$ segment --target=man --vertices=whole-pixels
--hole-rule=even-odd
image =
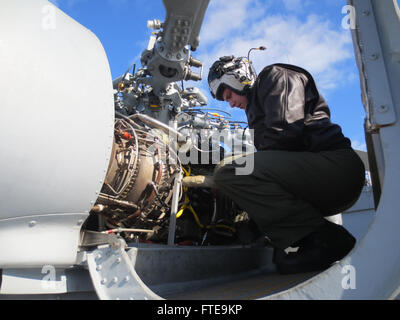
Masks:
[[[253,154],[254,170],[250,175],[235,175],[235,163],[221,166],[214,174],[215,185],[224,193],[232,198],[255,222],[268,240],[275,248],[274,260],[280,273],[293,273],[323,270],[348,254],[355,244],[355,238],[343,227],[328,221],[324,217],[335,215],[351,207],[359,197],[365,180],[365,169],[361,160],[351,147],[351,141],[343,135],[340,127],[330,121],[330,109],[319,92],[312,76],[305,70],[296,66],[281,64],[267,66],[257,77],[249,59],[226,56],[215,62],[210,69],[208,80],[210,91],[215,99],[229,102],[231,107],[236,107],[245,110],[248,120],[249,128],[254,130],[254,141],[257,152]],[[289,247],[299,247],[298,251],[286,254],[284,250]]]

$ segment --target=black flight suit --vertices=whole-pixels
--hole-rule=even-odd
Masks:
[[[343,135],[340,127],[330,121],[330,109],[319,92],[311,75],[304,69],[292,65],[276,64],[264,68],[248,96],[249,102],[246,112],[250,129],[254,129],[254,140],[257,153],[247,155],[248,161],[254,161],[254,171],[247,175],[238,175],[236,171],[237,163],[225,164],[217,168],[214,174],[215,183],[220,190],[231,197],[252,218],[274,246],[281,249],[285,249],[311,233],[326,222],[325,217],[337,214],[351,207],[360,196],[365,180],[365,169],[361,160],[351,147],[351,141]]]

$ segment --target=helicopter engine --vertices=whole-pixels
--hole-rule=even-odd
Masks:
[[[211,176],[217,164],[228,155],[233,155],[232,145],[239,145],[239,153],[254,149],[247,129],[239,121],[231,121],[229,113],[217,109],[206,109],[207,97],[196,87],[184,88],[184,80],[201,81],[203,64],[190,54],[198,47],[198,35],[208,0],[196,2],[196,8],[191,8],[195,4],[179,1],[180,5],[165,2],[167,13],[166,21],[162,23],[158,20],[148,21],[148,27],[155,30],[150,37],[148,45],[140,57],[142,67],[136,70],[136,64],[130,66],[124,74],[113,81],[115,112],[114,138],[110,162],[103,187],[88,219],[86,228],[104,232],[117,233],[129,240],[165,243],[168,237],[173,205],[174,185],[178,176]],[[204,186],[192,188],[181,186],[176,192],[177,203],[175,241],[199,244],[230,242],[235,238],[235,221],[243,212],[230,200],[212,188]],[[191,72],[192,67],[201,69],[201,73]],[[193,16],[188,16],[188,12],[198,12]]]

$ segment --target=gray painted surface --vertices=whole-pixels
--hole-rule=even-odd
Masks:
[[[0,267],[41,267],[45,265],[66,266],[75,263],[80,229],[98,195],[108,166],[113,137],[114,111],[112,80],[108,62],[104,49],[95,35],[45,0],[1,0],[0,5],[0,144],[2,148],[0,171]]]

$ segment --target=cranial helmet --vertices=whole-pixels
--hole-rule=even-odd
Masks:
[[[225,88],[228,88],[241,95],[245,95],[249,89],[253,86],[257,77],[256,73],[249,59],[245,57],[224,56],[214,63],[210,69],[208,76],[208,83],[212,96],[218,100],[224,101],[222,95]]]

